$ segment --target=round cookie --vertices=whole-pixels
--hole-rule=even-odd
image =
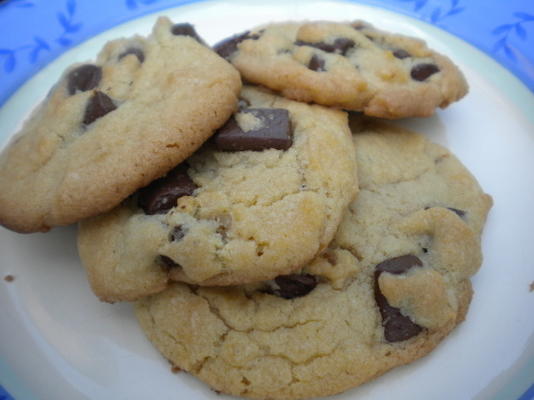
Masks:
[[[175,283],[164,292],[141,300],[136,304],[136,313],[141,326],[150,340],[170,362],[200,378],[217,391],[234,395],[262,399],[297,399],[331,395],[361,384],[384,373],[393,367],[408,363],[427,354],[465,318],[472,293],[469,277],[481,266],[480,233],[492,199],[483,193],[475,180],[453,155],[441,146],[430,143],[423,136],[383,125],[372,125],[354,135],[360,185],[358,199],[353,202],[329,248],[298,274],[286,275],[260,284],[221,288],[207,288]]]
[[[19,232],[47,231],[52,226],[68,224],[111,209],[133,192],[163,174],[194,152],[235,110],[241,83],[238,72],[210,49],[198,42],[192,26],[187,24],[174,25],[166,18],[160,18],[148,38],[138,37],[115,40],[106,44],[95,63],[77,64],[68,69],[0,157],[0,224]]]
[[[448,58],[429,49],[423,41],[409,37],[381,31],[364,22],[358,21],[353,23],[322,22],[284,23],[263,26],[225,40],[214,47],[219,54],[232,62],[246,80],[266,86],[291,99],[364,112],[368,115],[386,118],[396,118],[431,115],[437,106],[443,108],[464,96],[469,88],[461,72]]]
[[[354,152],[346,112],[291,101],[251,87],[245,87],[241,93],[240,110],[214,136],[204,147],[166,177],[141,190],[137,196],[111,212],[82,222],[80,226],[78,244],[80,255],[95,294],[105,301],[131,300],[163,290],[171,279],[200,285],[225,285],[246,283],[271,279],[278,275],[289,273],[305,265],[327,246],[333,237],[347,206],[358,191]]]

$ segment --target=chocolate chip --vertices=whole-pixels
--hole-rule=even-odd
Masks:
[[[308,64],[308,68],[313,71],[321,72],[326,70],[325,65],[325,60],[317,55],[313,55],[310,60]]]
[[[144,52],[141,49],[133,47],[129,48],[118,56],[119,61],[120,60],[128,55],[132,54],[136,56],[139,62],[142,63],[144,62],[145,58]]]
[[[374,295],[381,314],[383,322],[385,339],[389,342],[397,342],[407,340],[412,337],[416,336],[422,331],[422,327],[416,324],[408,317],[403,315],[400,311],[400,309],[390,306],[384,296],[379,293]]]
[[[374,281],[374,294],[382,319],[382,324],[384,327],[384,333],[385,337],[388,342],[397,342],[406,340],[417,335],[422,331],[422,327],[416,324],[408,317],[403,315],[398,308],[390,306],[387,300],[380,291],[378,283],[378,279],[382,272],[388,272],[394,274],[401,274],[407,272],[411,267],[423,265],[420,259],[413,255],[406,255],[386,260],[379,264],[375,268]]]
[[[408,51],[407,51],[403,49],[397,49],[393,51],[393,54],[396,58],[400,59],[404,59],[412,56],[411,55]]]
[[[111,98],[102,92],[96,91],[92,97],[88,101],[85,112],[83,122],[86,125],[88,125],[107,114],[115,110],[117,107],[113,102]]]
[[[338,50],[340,54],[345,55],[349,49],[350,49],[355,46],[355,42],[353,40],[346,38],[337,38],[334,43],[336,53]]]
[[[251,39],[255,40],[259,39],[260,35],[258,34],[250,34],[250,31],[247,31],[241,34],[235,35],[220,42],[214,45],[213,49],[222,57],[228,59],[233,53],[237,51],[238,44],[245,40]]]
[[[169,235],[169,241],[178,241],[182,239],[185,235],[186,233],[182,226],[180,225],[176,226],[175,226]]]
[[[168,257],[163,255],[159,255],[157,259],[157,263],[164,269],[168,271],[168,270],[176,268],[181,268],[181,266],[173,261],[172,259]]]
[[[337,53],[343,55],[345,55],[350,48],[354,47],[355,43],[353,40],[346,38],[337,38],[332,45],[330,44],[322,42],[308,42],[299,40],[295,42],[296,45],[303,46],[308,46],[320,49],[326,52],[333,53]]]
[[[176,24],[171,27],[171,32],[173,35],[180,36],[188,36],[193,38],[198,42],[205,45],[205,43],[202,38],[198,35],[192,24],[186,23],[178,23],[180,24]]]
[[[93,89],[97,87],[102,77],[102,71],[101,67],[95,65],[89,64],[85,64],[71,71],[68,75],[68,91],[70,95],[74,95],[78,90],[83,91],[87,91]]]
[[[152,183],[139,191],[138,200],[138,206],[144,210],[145,214],[150,215],[167,213],[166,212],[177,205],[177,199],[183,196],[190,196],[197,187],[187,174],[187,165],[181,164],[171,171],[164,177],[152,182]]]
[[[218,150],[235,151],[243,151],[247,150],[258,151],[271,148],[282,150],[288,149],[292,144],[292,138],[291,125],[288,111],[284,109],[275,109],[249,108],[240,112],[250,114],[260,120],[260,127],[245,132],[241,128],[234,117],[231,117],[229,121],[214,135],[214,142]]]
[[[412,79],[419,81],[423,81],[425,80],[432,75],[440,71],[438,67],[436,65],[428,63],[424,63],[426,64],[418,64],[414,66],[411,70],[411,75]]]
[[[460,217],[462,218],[466,215],[466,211],[450,207],[447,207],[447,209],[455,213]],[[425,207],[425,211],[426,210],[432,207]]]
[[[463,210],[458,209],[450,207],[446,207],[451,211],[452,211],[458,215],[459,217],[463,218],[465,216],[466,212]]]
[[[275,280],[276,285],[278,285],[278,289],[272,289],[272,294],[274,294],[285,299],[291,299],[304,296],[311,292],[317,286],[317,280],[313,275],[307,274],[290,274],[276,277]]]
[[[406,255],[397,257],[386,260],[377,265],[375,269],[376,273],[386,272],[394,274],[401,274],[407,272],[411,267],[416,266],[423,266],[422,261],[417,257],[413,255]]]

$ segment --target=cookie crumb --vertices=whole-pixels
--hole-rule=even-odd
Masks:
[[[530,292],[534,292],[534,281],[532,282],[531,283],[529,289]]]
[[[4,278],[5,281],[8,282],[12,282],[16,279],[15,278],[13,275],[6,275]]]
[[[172,366],[171,369],[171,371],[173,374],[177,374],[181,372],[183,370],[177,366]]]

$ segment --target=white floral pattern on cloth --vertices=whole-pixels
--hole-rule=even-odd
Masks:
[[[0,25],[6,34],[0,35],[0,107],[15,90],[40,69],[71,47],[115,25],[137,17],[163,9],[201,1],[203,0],[118,0],[111,2],[104,0],[94,0],[90,2],[75,0],[0,0]],[[489,7],[483,7],[487,0],[356,0],[356,2],[385,8],[423,20],[451,32],[483,50],[506,67],[534,92],[534,1],[514,0],[495,2]]]

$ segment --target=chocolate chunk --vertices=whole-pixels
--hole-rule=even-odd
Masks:
[[[176,206],[177,199],[183,196],[191,196],[197,187],[187,174],[187,165],[181,164],[171,171],[164,177],[152,182],[152,183],[139,191],[138,200],[138,206],[144,210],[145,214],[150,215],[167,213],[167,211]]]
[[[175,268],[181,268],[181,266],[173,261],[172,259],[166,256],[163,255],[159,255],[157,259],[157,263],[164,269],[168,271],[169,270]]]
[[[447,209],[455,213],[460,217],[463,218],[465,216],[466,212],[463,210],[458,209],[450,207],[447,207]],[[425,211],[426,210],[432,207],[425,207]]]
[[[88,125],[107,114],[115,110],[117,107],[113,102],[111,98],[102,92],[96,91],[92,97],[88,101],[85,112],[83,122],[86,125]]]
[[[288,111],[284,109],[275,109],[249,108],[240,112],[250,114],[260,120],[260,127],[245,132],[241,128],[234,117],[231,117],[229,121],[214,135],[214,142],[218,150],[235,151],[243,151],[247,150],[258,151],[271,148],[282,150],[288,149],[292,144],[292,138],[291,125]]]
[[[188,36],[193,38],[198,42],[205,45],[205,43],[202,38],[198,35],[192,24],[186,23],[180,23],[172,26],[171,29],[172,34],[178,36]]]
[[[417,257],[413,255],[406,255],[397,257],[386,260],[382,262],[376,266],[376,273],[387,272],[394,274],[399,274],[407,272],[411,267],[416,266],[423,266],[422,261]]]
[[[101,67],[95,65],[89,64],[85,64],[71,71],[68,75],[68,93],[73,96],[78,90],[83,91],[87,91],[93,89],[97,87],[102,77],[102,71]]]
[[[385,339],[389,342],[397,342],[406,340],[417,335],[422,331],[422,327],[416,324],[408,317],[403,315],[400,311],[400,309],[390,306],[383,295],[375,292],[375,298],[381,314],[383,322]]]
[[[402,315],[400,309],[390,306],[387,300],[380,291],[378,283],[379,276],[383,272],[388,272],[394,274],[401,274],[407,272],[411,267],[423,265],[420,259],[413,255],[405,255],[384,261],[376,266],[375,271],[374,294],[382,319],[382,323],[384,327],[384,333],[385,337],[388,342],[397,342],[406,340],[417,335],[422,331],[422,327],[414,323],[409,317]]]
[[[251,39],[255,40],[259,39],[260,35],[258,34],[250,34],[250,31],[247,31],[241,34],[235,35],[220,42],[214,45],[213,49],[223,58],[228,59],[233,53],[237,51],[238,44],[245,40]]]
[[[355,43],[353,40],[346,38],[337,38],[332,45],[330,44],[322,42],[308,42],[299,40],[295,42],[296,45],[303,46],[309,46],[331,53],[337,53],[343,55],[345,55],[350,48],[354,47]]]
[[[308,64],[308,68],[313,71],[321,72],[326,70],[325,65],[325,60],[317,55],[313,55],[310,60]]]
[[[276,277],[274,282],[278,285],[279,289],[273,289],[271,294],[274,294],[285,299],[291,299],[304,296],[311,292],[317,286],[317,280],[313,275],[307,274],[290,274]]]
[[[169,235],[169,241],[178,241],[182,239],[185,236],[186,232],[181,225],[177,225],[179,226],[175,226]]]
[[[465,216],[466,212],[462,210],[450,207],[446,207],[451,211],[452,211],[458,215],[459,217],[463,218]]]
[[[423,81],[425,80],[432,75],[440,71],[438,67],[437,66],[433,64],[426,63],[424,64],[418,64],[414,66],[411,70],[411,75],[412,79],[419,81]]]
[[[355,46],[355,42],[353,40],[346,38],[339,38],[334,41],[335,50],[333,51],[337,52],[341,53],[339,54],[345,55],[349,49],[353,48]]]
[[[136,56],[137,57],[139,62],[142,63],[144,62],[145,58],[144,52],[141,49],[133,47],[128,49],[119,55],[118,58],[120,60],[128,55],[132,54]]]
[[[393,51],[393,54],[396,58],[400,59],[404,59],[412,56],[411,55],[408,51],[407,51],[403,49],[397,49]]]

